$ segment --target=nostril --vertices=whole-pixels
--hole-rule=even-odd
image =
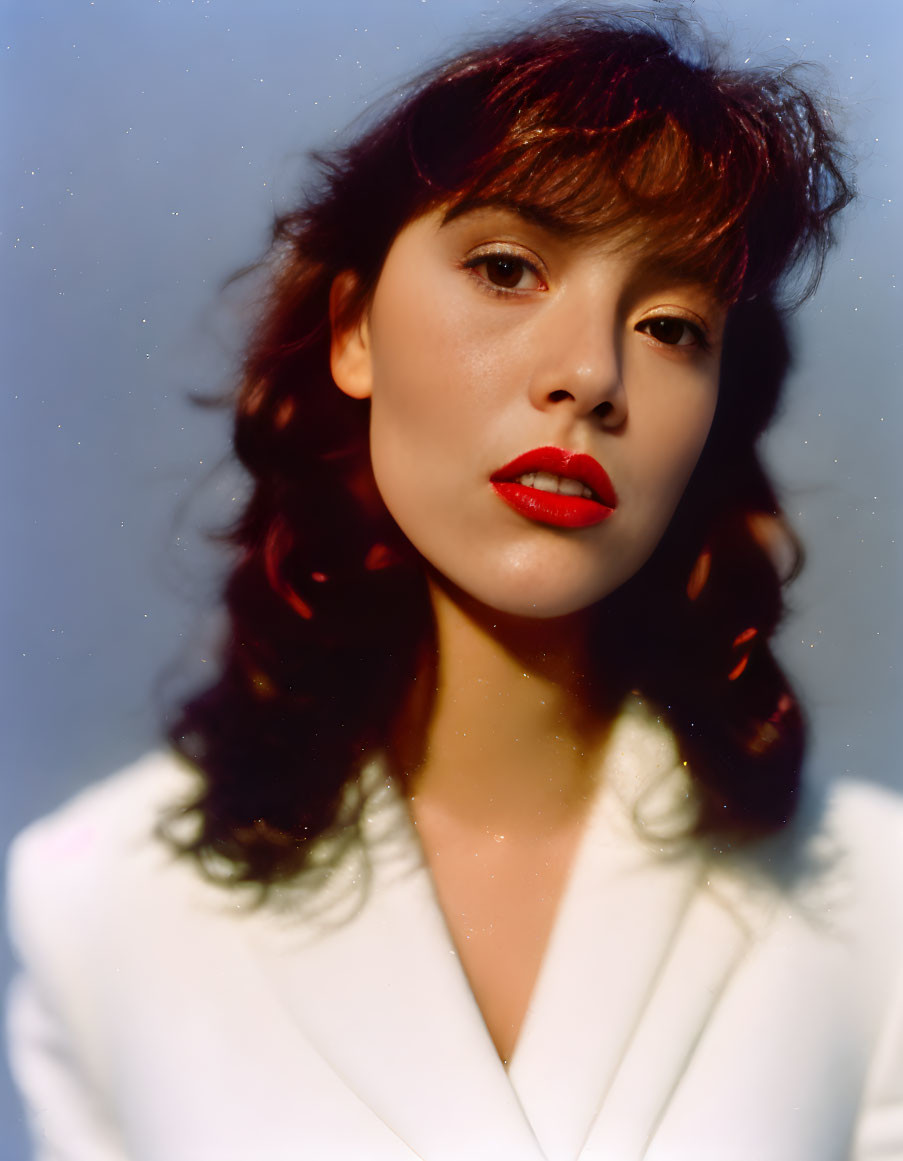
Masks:
[[[559,389],[550,393],[549,400],[556,402],[573,397],[569,392],[563,389]]]
[[[597,405],[593,410],[594,414],[601,418],[606,418],[613,409],[613,404],[609,401],[606,400]]]

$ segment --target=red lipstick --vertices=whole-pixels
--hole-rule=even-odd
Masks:
[[[490,478],[494,490],[504,501],[521,514],[538,522],[568,528],[588,527],[607,519],[617,505],[617,496],[608,476],[600,464],[591,456],[554,447],[542,447],[525,453],[498,470]],[[577,481],[593,492],[592,497],[545,491],[517,481],[520,476],[543,472]]]

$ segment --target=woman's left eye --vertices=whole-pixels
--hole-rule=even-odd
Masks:
[[[644,320],[638,324],[635,329],[668,346],[698,346],[703,348],[707,347],[707,340],[701,327],[682,318],[674,316],[659,316]]]
[[[465,262],[465,267],[473,271],[492,288],[502,291],[531,290],[540,288],[543,284],[537,270],[528,260],[515,254],[499,252],[474,256]]]

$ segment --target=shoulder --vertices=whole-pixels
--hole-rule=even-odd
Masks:
[[[869,996],[876,1020],[903,968],[903,797],[887,788],[846,777],[825,784],[807,786],[796,817],[786,829],[748,846],[718,853],[707,865],[706,883],[719,899],[729,906],[751,934],[757,954],[749,962],[780,964],[784,978],[806,978],[814,989],[816,975],[842,970],[850,973],[850,992]]]
[[[76,924],[85,926],[88,909],[99,916],[117,904],[127,905],[128,895],[154,869],[173,864],[175,857],[157,833],[157,826],[167,811],[189,801],[198,787],[197,776],[168,752],[160,751],[148,754],[125,769],[85,789],[59,809],[27,826],[13,841],[9,850],[7,870],[8,916],[14,942],[23,955],[40,957],[45,944]]]
[[[828,794],[821,840],[823,856],[837,881],[844,885],[860,930],[874,932],[880,943],[880,955],[896,955],[898,972],[903,970],[903,796],[885,787],[851,779],[842,779],[831,787]]]
[[[30,879],[73,872],[134,849],[152,841],[157,822],[167,810],[188,801],[199,785],[197,775],[170,753],[156,750],[116,773],[88,787],[54,811],[30,824],[13,840],[8,861],[15,880],[20,872]]]
[[[797,815],[788,829],[762,845],[768,861],[776,869],[778,881],[786,870],[784,882],[799,903],[812,895],[839,913],[857,917],[865,924],[880,920],[898,926],[903,937],[903,795],[887,787],[850,777],[842,777],[824,785],[807,787]]]
[[[833,850],[840,861],[848,863],[857,876],[885,896],[903,905],[903,795],[886,787],[845,777],[832,783],[825,792],[823,819],[816,842],[821,841],[829,851]]]
[[[837,779],[829,785],[825,794],[828,815],[840,822],[851,835],[859,835],[876,829],[881,832],[903,833],[903,793],[884,786],[851,777]]]
[[[850,967],[850,989],[869,1013],[864,1022],[873,1028],[883,1022],[895,988],[903,975],[903,796],[888,788],[844,776],[809,796],[793,829],[801,842],[789,836],[795,848],[787,864],[793,869],[781,894],[775,933],[790,947],[791,942],[819,949],[819,963],[826,966],[836,954]]]

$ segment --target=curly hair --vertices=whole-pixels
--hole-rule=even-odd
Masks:
[[[373,481],[368,448],[369,404],[337,391],[329,372],[329,292],[340,271],[355,274],[349,318],[366,310],[388,249],[405,223],[438,206],[451,216],[493,200],[540,219],[549,214],[576,234],[610,230],[714,288],[730,307],[716,417],[705,451],[666,536],[641,572],[592,609],[592,640],[626,691],[641,690],[668,722],[700,791],[699,829],[758,835],[782,826],[792,815],[804,750],[803,714],[767,643],[782,615],[782,581],[762,529],[784,527],[777,500],[755,450],[758,437],[775,412],[789,359],[782,314],[814,289],[832,234],[832,218],[852,197],[831,122],[793,70],[731,70],[698,32],[681,19],[646,15],[559,15],[433,68],[349,146],[314,158],[319,170],[299,207],[274,224],[268,296],[244,361],[234,426],[234,450],[253,481],[252,495],[229,537],[239,553],[223,592],[230,626],[217,681],[186,703],[169,731],[170,742],[203,774],[203,788],[191,807],[199,826],[181,845],[207,867],[226,865],[230,881],[276,882],[305,868],[318,835],[353,828],[362,799],[349,792],[366,760],[386,749],[396,713],[434,633],[423,564],[387,512]]]

